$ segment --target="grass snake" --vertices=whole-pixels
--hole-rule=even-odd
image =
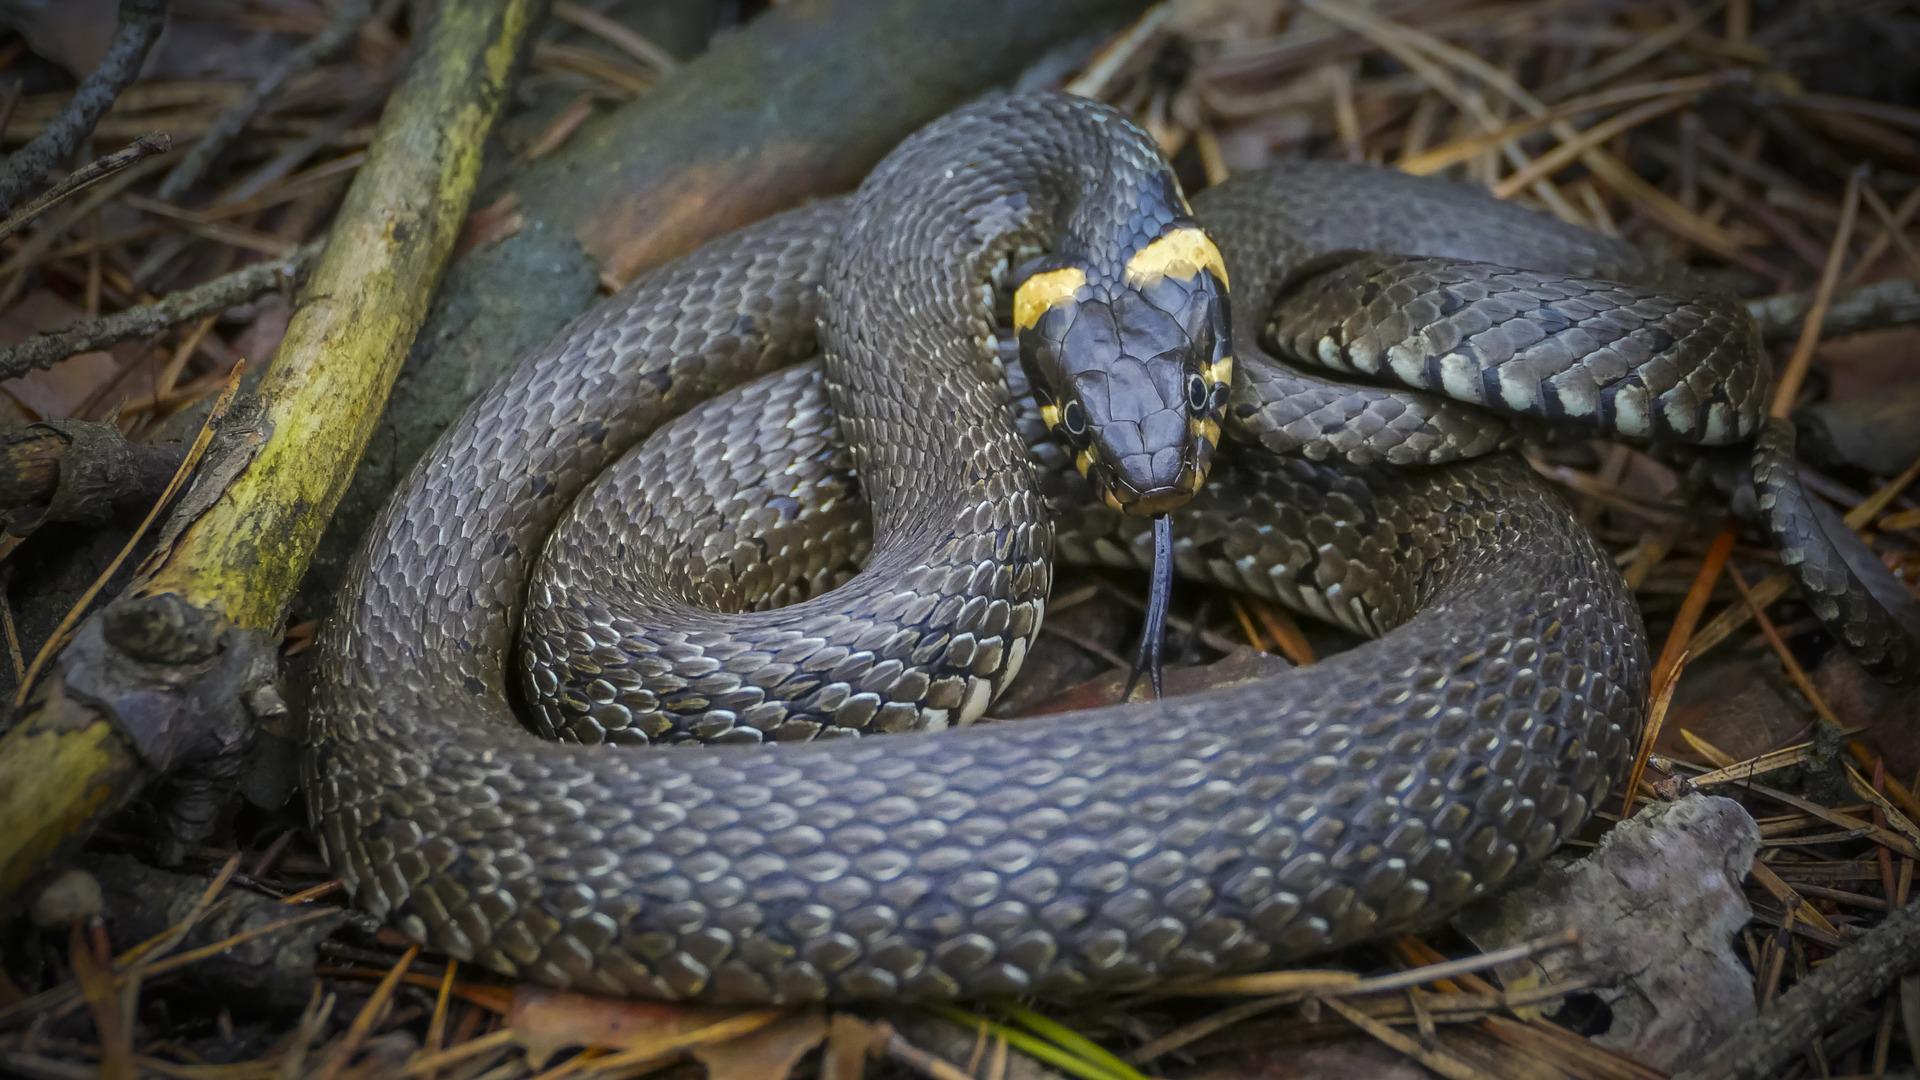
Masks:
[[[1627,246],[1457,186],[1361,166],[1295,162],[1227,182],[1186,204],[1151,139],[1109,108],[1058,94],[994,96],[908,138],[851,197],[820,202],[739,230],[647,275],[580,318],[477,400],[413,471],[373,527],[324,630],[304,775],[315,832],[357,902],[436,950],[540,983],[655,997],[726,1002],[1111,994],[1174,978],[1269,966],[1441,918],[1537,861],[1583,824],[1620,772],[1645,710],[1649,670],[1642,622],[1612,561],[1507,445],[1531,423],[1574,424],[1653,442],[1740,444],[1761,428],[1768,360],[1738,303],[1700,291]],[[1040,626],[1055,559],[1135,567],[1151,552],[1144,516],[1174,509],[1180,572],[1273,598],[1375,638],[1305,669],[1187,697],[968,727],[1016,674]],[[994,327],[1011,316],[1024,361],[1002,367]]]

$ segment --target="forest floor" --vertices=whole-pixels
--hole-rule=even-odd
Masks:
[[[1660,460],[1621,444],[1575,443],[1527,453],[1614,555],[1645,614],[1655,662],[1653,721],[1633,772],[1548,877],[1433,934],[1394,938],[1295,970],[1178,986],[1085,1009],[712,1010],[603,1000],[533,988],[431,955],[346,910],[291,791],[286,740],[257,754],[200,839],[170,841],[160,787],[94,832],[68,870],[0,926],[0,1074],[30,1077],[553,1076],[1181,1076],[1915,1076],[1920,1052],[1920,907],[1909,908],[1920,835],[1920,699],[1867,678],[1814,621],[1766,539]],[[1183,0],[1043,53],[1021,84],[1068,87],[1124,109],[1159,139],[1190,191],[1289,158],[1367,162],[1470,182],[1690,266],[1751,303],[1800,438],[1805,478],[1911,592],[1920,568],[1920,3],[1771,0]],[[76,1],[0,10],[0,236],[0,689],[11,697],[56,655],[78,617],[123,587],[159,511],[197,463],[196,436],[267,368],[421,30],[398,0],[254,0],[246,5]],[[538,234],[530,177],[609,154],[602,137],[702,72],[700,56],[750,23],[813,4],[580,2],[553,5],[496,127],[438,316],[491,309],[482,260]],[[1116,698],[1144,589],[1132,574],[1070,573],[1057,583],[1041,645],[995,716],[1015,717]],[[1170,692],[1314,660],[1352,640],[1243,595],[1178,589]],[[479,383],[457,355],[443,381],[405,384],[427,404],[392,409],[361,478],[297,592],[275,644],[293,684],[366,511]],[[771,145],[704,188],[718,208],[750,187],[765,204],[693,213],[665,239],[597,204],[573,308],[744,216],[847,185],[829,170],[781,178]],[[112,103],[19,185],[25,146],[71,122],[78,80],[116,64],[116,18],[166,18],[166,31],[107,94]],[[892,65],[940,63],[904,23]],[[571,310],[509,328],[535,343]]]

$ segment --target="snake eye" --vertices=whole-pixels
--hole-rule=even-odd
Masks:
[[[1209,387],[1203,379],[1197,374],[1191,374],[1187,383],[1187,399],[1191,410],[1196,413],[1201,413],[1207,411],[1211,398]]]
[[[1061,413],[1063,425],[1069,434],[1077,438],[1086,435],[1086,422],[1083,408],[1078,400],[1069,400],[1065,405]]]

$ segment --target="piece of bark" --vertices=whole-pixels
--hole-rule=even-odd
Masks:
[[[1732,951],[1734,936],[1752,915],[1741,887],[1760,842],[1758,827],[1740,804],[1722,797],[1694,794],[1672,803],[1653,806],[1610,831],[1593,853],[1576,861],[1549,863],[1538,879],[1465,911],[1455,922],[1483,949],[1491,950],[1571,927],[1580,931],[1579,949],[1548,952],[1501,969],[1503,985],[1510,991],[1582,977],[1598,981],[1591,991],[1612,1009],[1608,1029],[1592,1037],[1597,1044],[1665,1070],[1693,1062],[1754,1011],[1751,976]]]
[[[601,281],[622,281],[739,226],[816,197],[849,189],[905,135],[990,88],[1007,83],[1051,49],[1076,40],[1091,46],[1146,6],[1145,0],[978,0],[963,4],[903,4],[887,0],[789,0],[725,37],[639,98],[584,125],[565,144],[481,199],[479,217],[509,219],[504,235],[468,250],[452,265],[389,401],[387,414],[319,550],[298,610],[324,615],[341,570],[391,489],[471,397],[599,298]]]

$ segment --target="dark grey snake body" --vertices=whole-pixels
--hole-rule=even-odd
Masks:
[[[1040,623],[1054,548],[1075,561],[1138,562],[1141,524],[1090,501],[995,375],[989,276],[1071,213],[1142,215],[1142,207],[1079,208],[1074,193],[1157,166],[1148,139],[1105,108],[1052,96],[998,99],[953,115],[902,145],[855,197],[791,212],[716,241],[601,304],[481,398],[420,464],[375,527],[325,632],[306,779],[313,817],[331,863],[360,903],[436,949],[536,981],[614,992],[729,1002],[1028,994],[1052,998],[1120,992],[1172,977],[1257,968],[1440,918],[1540,858],[1582,824],[1616,777],[1644,711],[1648,663],[1639,615],[1612,564],[1554,496],[1510,455],[1407,470],[1367,462],[1440,461],[1492,451],[1506,435],[1468,406],[1379,387],[1338,387],[1266,357],[1255,339],[1293,340],[1337,365],[1493,399],[1532,399],[1539,414],[1674,439],[1737,441],[1753,431],[1768,378],[1735,304],[1598,280],[1652,281],[1658,272],[1630,248],[1452,186],[1349,166],[1291,166],[1208,193],[1197,212],[1226,252],[1240,325],[1229,435],[1294,456],[1237,450],[1178,521],[1182,571],[1261,593],[1382,637],[1290,675],[1178,699],[963,730],[793,744],[636,749],[549,742],[527,733],[508,702],[525,678],[536,726],[588,740],[762,739],[971,721],[1013,676]],[[1273,295],[1296,267],[1348,249],[1428,257],[1337,259],[1335,286]],[[603,557],[635,566],[641,579],[611,587],[595,568]],[[822,325],[829,373],[809,363]],[[1269,307],[1281,331],[1254,333]]]

